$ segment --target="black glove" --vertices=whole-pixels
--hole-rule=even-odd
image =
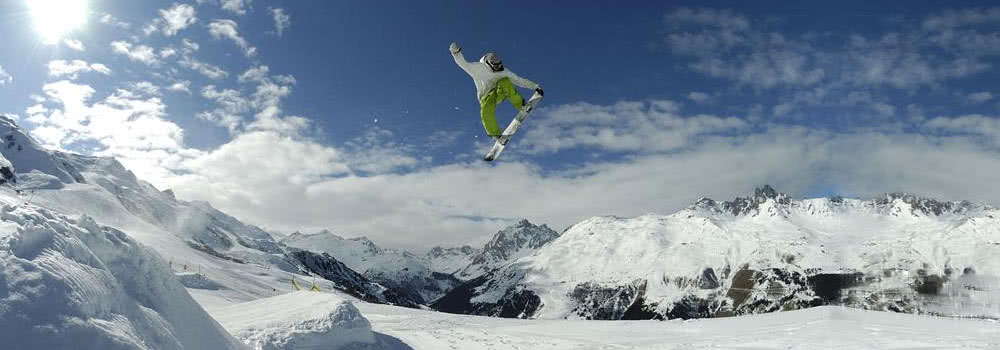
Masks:
[[[544,93],[541,87],[539,87],[535,89],[535,92],[540,96],[544,96]]]

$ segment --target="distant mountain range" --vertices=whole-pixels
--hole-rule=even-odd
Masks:
[[[794,200],[766,185],[750,196],[722,202],[705,198],[672,215],[648,215],[632,218],[596,217],[582,221],[530,254],[486,272],[453,290],[432,305],[441,311],[506,317],[537,318],[628,319],[701,318],[787,310],[819,305],[839,304],[868,309],[954,315],[999,317],[1000,292],[1000,210],[967,202],[943,202],[907,194],[892,193],[868,200],[829,198]]]

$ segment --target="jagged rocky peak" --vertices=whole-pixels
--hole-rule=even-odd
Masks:
[[[769,185],[766,184],[761,187],[756,188],[753,195],[748,197],[738,197],[730,201],[720,203],[710,198],[704,197],[695,202],[690,208],[692,209],[709,210],[717,212],[726,212],[736,216],[757,214],[762,204],[770,202],[780,205],[788,205],[791,201],[791,197],[783,193],[779,192]]]
[[[897,205],[899,203],[903,203],[909,206],[913,213],[922,213],[926,215],[933,215],[938,216],[946,214],[958,214],[966,212],[976,207],[976,205],[968,201],[948,202],[940,201],[907,193],[894,192],[888,193],[874,199],[876,205],[884,207],[889,207]]]
[[[506,259],[511,251],[517,250],[523,248],[528,248],[535,249],[557,238],[559,234],[544,224],[540,226],[530,223],[527,219],[522,219],[515,224],[510,226],[498,232],[494,236],[484,247],[484,253],[488,252],[492,253],[496,256]]]

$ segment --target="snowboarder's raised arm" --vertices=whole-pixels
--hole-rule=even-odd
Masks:
[[[540,86],[536,83],[524,78],[523,78],[508,70],[506,70],[507,76],[511,81],[514,84],[520,87],[530,89],[537,90]]]
[[[453,42],[449,47],[449,51],[450,51],[457,65],[461,68],[467,73],[471,75],[470,67],[473,63],[465,60],[464,55],[461,51],[461,47],[459,47],[457,43]]]

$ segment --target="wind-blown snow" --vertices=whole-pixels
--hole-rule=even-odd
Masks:
[[[90,217],[69,218],[41,208],[25,206],[5,192],[0,201],[4,206],[0,211],[0,337],[3,348],[18,349],[243,349],[243,345],[233,338],[200,307],[174,277],[166,262],[151,250],[137,243],[121,231],[97,225]]]
[[[328,349],[333,350],[348,346],[359,347],[365,344],[375,344],[375,339],[370,324],[361,314],[352,302],[332,294],[311,292],[296,292],[239,304],[215,310],[213,314],[226,329],[253,348],[259,350]]]

